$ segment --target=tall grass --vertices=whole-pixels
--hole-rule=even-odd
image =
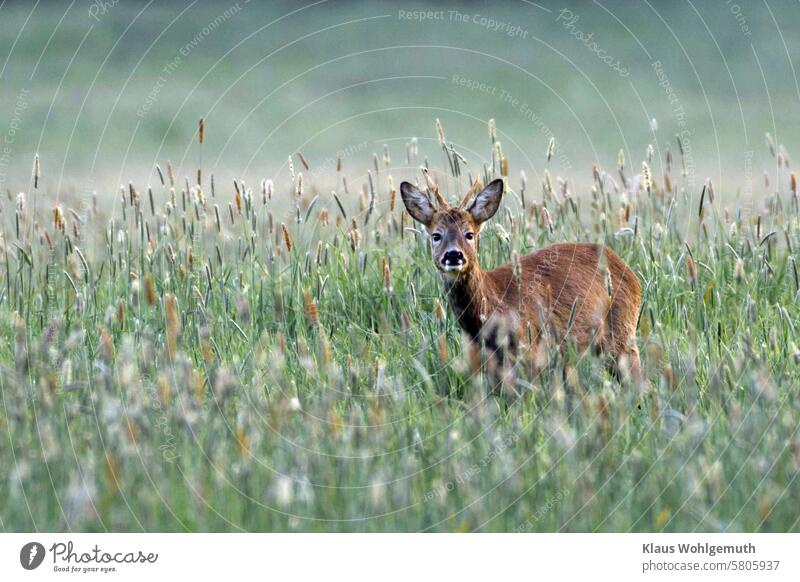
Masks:
[[[196,184],[177,182],[171,165],[144,197],[134,184],[122,188],[110,210],[94,201],[48,206],[45,160],[35,162],[38,212],[23,195],[3,201],[0,282],[0,464],[0,523],[5,530],[499,530],[506,531],[749,530],[800,530],[800,426],[798,326],[798,207],[796,180],[780,159],[781,173],[751,211],[730,205],[728,193],[686,191],[685,180],[666,159],[663,180],[653,174],[659,160],[619,164],[610,174],[595,166],[591,192],[573,192],[566,177],[516,178],[491,125],[485,163],[469,163],[449,143],[438,119],[436,130],[447,171],[439,171],[409,142],[403,166],[392,166],[388,148],[363,177],[363,189],[345,185],[339,160],[335,193],[319,192],[292,166],[291,184],[264,180],[255,192],[241,180],[225,185],[198,171]],[[650,382],[644,392],[614,382],[600,361],[565,350],[536,355],[542,374],[522,378],[525,396],[512,404],[491,394],[479,363],[443,303],[425,239],[395,202],[398,178],[423,180],[420,164],[444,195],[459,199],[476,178],[506,177],[509,189],[502,209],[481,235],[481,262],[491,267],[556,241],[601,240],[624,258],[641,278],[645,295],[639,328],[642,359]],[[548,162],[558,144],[551,142],[543,153]],[[298,153],[304,172],[314,164]]]

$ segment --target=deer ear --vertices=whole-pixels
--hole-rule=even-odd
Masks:
[[[434,213],[434,209],[428,197],[407,181],[403,181],[400,186],[402,200],[408,212],[413,219],[427,226],[431,223]]]
[[[485,189],[478,194],[467,210],[478,224],[485,222],[494,216],[498,209],[501,201],[504,190],[504,183],[502,179],[496,179],[487,185]]]

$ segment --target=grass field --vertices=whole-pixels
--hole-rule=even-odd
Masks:
[[[135,183],[124,187],[111,204],[60,205],[43,189],[3,198],[0,297],[0,465],[0,525],[4,530],[515,531],[798,531],[800,527],[800,392],[797,248],[799,244],[797,183],[783,161],[773,163],[770,193],[745,212],[712,186],[687,191],[677,144],[672,159],[629,159],[595,170],[592,188],[575,192],[555,175],[523,184],[515,161],[493,147],[486,132],[484,168],[454,165],[452,153],[433,142],[394,148],[355,184],[319,193],[298,155],[286,181],[261,185],[175,178],[164,163],[151,192]],[[552,350],[539,376],[522,378],[525,395],[514,404],[490,394],[484,374],[469,360],[461,332],[446,307],[425,236],[415,230],[392,188],[419,175],[395,169],[427,164],[447,195],[456,197],[477,173],[486,182],[508,165],[508,191],[501,210],[481,235],[481,263],[490,267],[555,241],[602,240],[629,263],[644,285],[639,344],[649,383],[644,391],[614,382],[597,359]],[[655,176],[650,169],[664,165],[667,174]]]

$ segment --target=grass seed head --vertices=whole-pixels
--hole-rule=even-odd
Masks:
[[[697,281],[697,271],[695,263],[691,255],[687,253],[686,256],[686,261],[688,273],[688,278],[693,288]]]
[[[386,258],[383,258],[383,272],[384,286],[385,290],[389,293],[393,292],[392,282],[390,270],[388,262]]]
[[[310,322],[313,326],[320,326],[320,320],[316,302],[309,290],[305,289],[303,292],[304,307],[308,318]]]
[[[642,162],[642,173],[643,183],[646,192],[649,196],[651,194],[652,184],[652,179],[650,170],[649,166],[646,162]]]
[[[302,152],[297,151],[297,155],[306,171],[309,171],[310,169],[308,162]]]
[[[440,120],[436,117],[435,123],[437,138],[440,146],[444,147],[446,144],[446,139],[443,127]]]
[[[113,338],[106,327],[100,325],[100,332],[99,353],[102,359],[109,365],[114,360],[115,350]]]
[[[354,251],[360,246],[361,238],[361,232],[354,218],[351,223],[351,228],[348,234],[348,238],[350,242],[351,247]]]
[[[117,317],[117,321],[120,329],[124,329],[125,323],[125,316],[124,301],[121,297],[118,301]]]
[[[62,210],[60,206],[55,206],[53,209],[54,222],[54,226],[57,231],[61,231],[63,233],[65,230],[65,225],[64,218]]]
[[[440,322],[444,321],[446,316],[445,311],[440,300],[437,298],[434,303],[434,312],[436,320]]]
[[[449,360],[449,352],[446,335],[441,333],[438,337],[437,342],[438,352],[440,363],[443,366],[447,364]]]
[[[286,223],[281,223],[281,229],[283,237],[284,242],[287,252],[291,253],[293,246],[293,241],[290,233],[288,229],[285,224]]]
[[[389,208],[390,212],[394,211],[396,203],[396,197],[397,191],[394,185],[393,179],[391,175],[387,176],[387,182],[389,194]]]
[[[156,295],[155,286],[152,274],[148,273],[145,277],[145,294],[146,300],[149,306],[153,306],[156,302]]]

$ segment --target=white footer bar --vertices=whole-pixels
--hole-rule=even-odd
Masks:
[[[257,574],[276,580],[294,578],[332,581],[433,579],[452,580],[509,580],[562,577],[596,580],[800,580],[800,534],[376,534],[31,534],[0,534],[0,580],[94,579],[121,580],[163,579],[169,576],[233,577]]]

